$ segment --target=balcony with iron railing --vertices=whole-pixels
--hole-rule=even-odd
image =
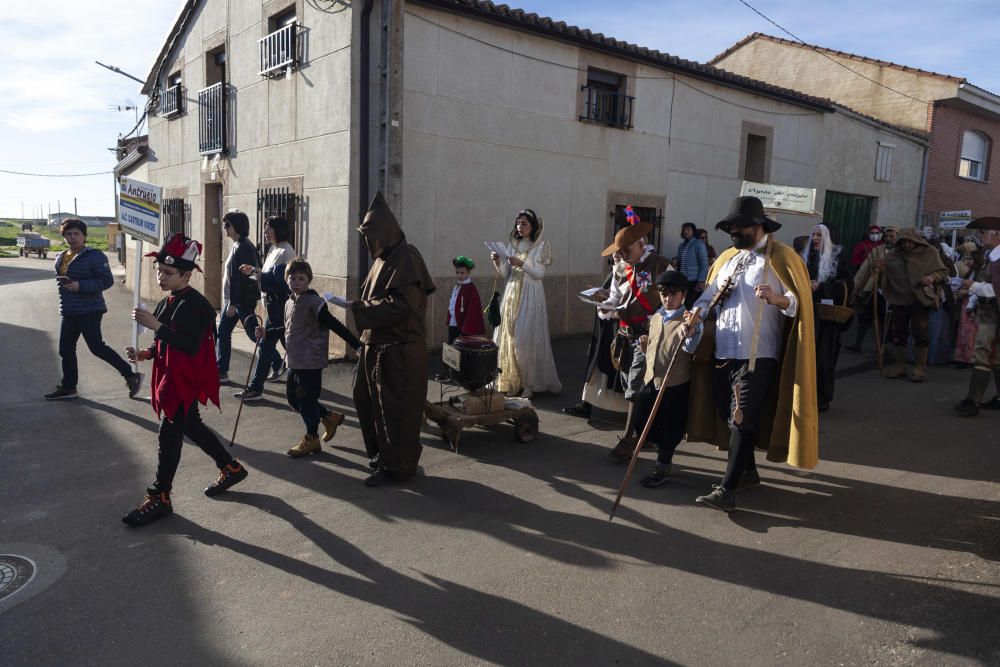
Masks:
[[[634,98],[623,93],[611,91],[593,86],[582,86],[581,88],[584,93],[584,113],[579,117],[581,121],[592,122],[622,129],[631,129]]]
[[[199,152],[203,155],[209,155],[228,152],[227,136],[227,105],[226,85],[221,82],[198,91],[199,117]]]
[[[170,87],[163,90],[160,101],[160,114],[164,117],[170,117],[179,115],[183,112],[182,103],[182,88],[181,83]]]
[[[280,28],[258,40],[259,54],[259,74],[263,76],[273,76],[280,75],[284,69],[290,70],[301,62],[298,53],[298,23],[293,22]]]

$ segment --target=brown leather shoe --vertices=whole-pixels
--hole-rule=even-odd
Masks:
[[[332,411],[330,411],[323,417],[321,419],[322,424],[324,425],[325,431],[322,437],[324,442],[329,442],[335,435],[338,428],[343,422],[345,418],[344,414]]]

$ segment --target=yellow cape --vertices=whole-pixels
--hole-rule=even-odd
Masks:
[[[775,462],[784,461],[795,467],[811,469],[818,464],[818,416],[813,303],[810,279],[804,263],[791,247],[772,239],[770,266],[785,288],[793,292],[798,300],[797,315],[786,324],[784,350],[780,364],[779,381],[766,402],[763,414],[774,414],[773,421],[763,420],[757,448],[767,449],[767,460]],[[716,408],[713,394],[714,327],[710,334],[708,326],[696,353],[693,367],[687,440],[714,443],[722,449],[728,448],[729,430]],[[730,247],[713,263],[707,281],[712,284],[720,270],[739,250]]]

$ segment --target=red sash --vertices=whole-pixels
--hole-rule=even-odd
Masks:
[[[626,265],[625,274],[629,282],[630,288],[633,295],[647,313],[644,315],[639,315],[631,317],[627,321],[621,320],[620,326],[634,325],[644,323],[657,310],[650,303],[639,287],[637,281],[635,268],[630,265]]]

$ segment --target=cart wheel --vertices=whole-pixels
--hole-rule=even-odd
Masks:
[[[521,417],[516,420],[514,428],[514,436],[517,441],[521,443],[528,443],[534,441],[538,432],[538,423],[537,418],[527,417]]]
[[[47,258],[47,252],[43,252],[42,254],[42,258],[44,259]]]

